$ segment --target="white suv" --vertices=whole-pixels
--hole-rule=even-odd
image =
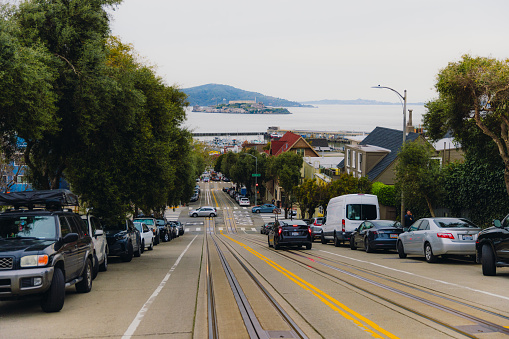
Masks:
[[[107,242],[106,235],[103,230],[103,227],[101,222],[98,218],[88,214],[81,216],[82,220],[87,224],[88,231],[92,239],[94,247],[94,257],[93,270],[92,274],[94,279],[96,277],[99,271],[106,271],[108,264],[108,247]]]

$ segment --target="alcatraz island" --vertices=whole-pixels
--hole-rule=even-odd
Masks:
[[[267,107],[261,102],[256,102],[256,100],[233,100],[226,104],[221,104],[214,106],[199,106],[197,105],[193,106],[192,112],[217,113],[240,114],[292,114],[285,108],[281,108]]]

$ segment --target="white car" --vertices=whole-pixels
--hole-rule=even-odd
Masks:
[[[215,217],[217,216],[217,212],[215,208],[210,206],[204,206],[195,210],[190,210],[189,212],[189,216],[194,217],[202,216],[205,217]]]
[[[149,250],[153,250],[154,244],[154,235],[151,229],[144,223],[138,222],[134,222],[134,225],[136,229],[140,232],[142,246],[140,247],[144,250],[146,248]]]
[[[106,236],[104,232],[103,227],[101,222],[98,218],[88,214],[80,216],[87,226],[88,231],[92,239],[94,247],[93,279],[94,279],[99,271],[106,271],[108,266],[108,248]]]
[[[248,198],[240,198],[239,201],[239,205],[242,206],[250,206],[250,202]]]

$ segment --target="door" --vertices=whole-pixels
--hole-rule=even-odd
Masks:
[[[75,242],[65,243],[59,251],[64,254],[64,259],[65,273],[66,275],[65,280],[68,281],[76,277],[80,273],[77,272],[79,264],[78,265],[79,260],[78,243],[76,240]],[[62,239],[68,234],[71,233],[75,233],[71,228],[66,217],[64,216],[59,216],[59,221]]]
[[[98,258],[99,262],[102,262],[105,256],[106,250],[106,238],[104,234],[96,235],[96,232],[99,231],[103,232],[102,224],[101,223],[99,219],[95,217],[91,217],[90,220],[91,225],[93,234],[92,232],[91,236],[94,238],[94,245],[96,250],[96,254]]]
[[[417,253],[425,254],[424,253],[424,244],[426,240],[427,236],[427,235],[430,229],[429,221],[427,220],[422,220],[422,222],[418,225],[418,229],[414,232],[415,249]]]
[[[77,242],[77,255],[76,259],[77,261],[77,274],[79,275],[84,268],[84,264],[88,254],[91,249],[91,235],[88,234],[88,228],[82,219],[75,216],[70,216],[66,216],[66,217],[71,229],[74,233],[78,233],[80,236]]]
[[[417,231],[422,220],[418,220],[409,228],[407,232],[403,233],[400,235],[400,239],[402,240],[405,252],[406,253],[416,253],[418,247],[416,243],[415,236],[416,231]]]

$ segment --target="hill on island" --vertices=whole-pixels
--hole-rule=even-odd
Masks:
[[[300,103],[261,94],[261,93],[245,91],[228,85],[212,84],[205,85],[188,88],[181,90],[188,95],[187,99],[191,106],[214,106],[220,104],[227,103],[231,100],[255,100],[258,102],[262,102],[265,106],[278,107],[305,107],[308,106]]]

